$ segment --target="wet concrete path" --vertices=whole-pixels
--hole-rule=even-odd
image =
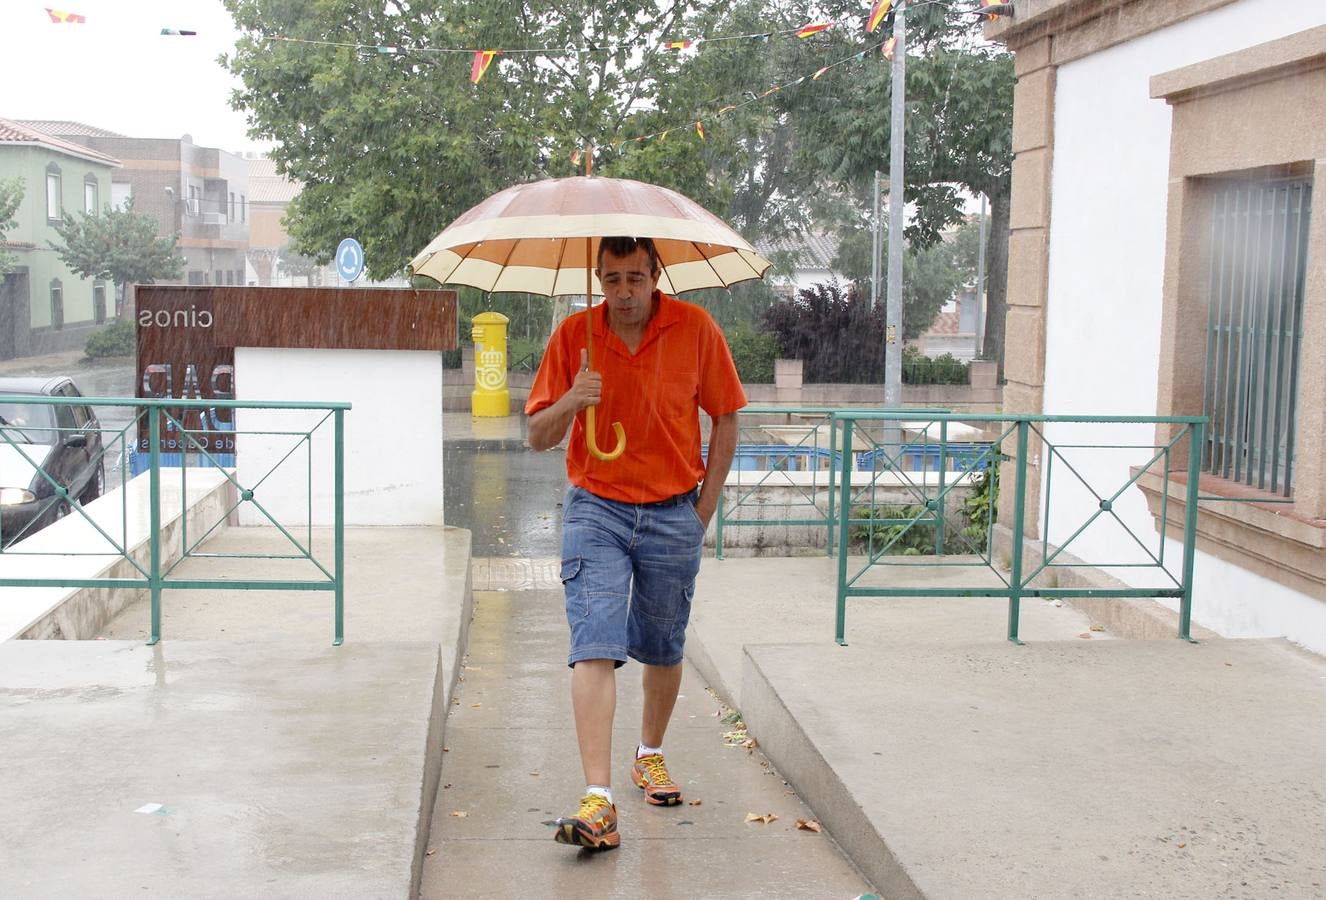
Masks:
[[[565,665],[566,629],[560,588],[538,590],[476,591],[467,662],[445,732],[446,749],[420,897],[510,898],[536,893],[542,897],[719,898],[854,898],[869,888],[827,835],[797,827],[814,817],[756,749],[745,748],[739,724],[689,671],[664,745],[674,777],[683,787],[686,803],[675,808],[650,807],[629,779],[629,761],[639,736],[640,667],[633,663],[619,670],[613,781],[622,839],[620,849],[597,853],[554,843],[550,822],[574,811],[583,787],[569,696],[569,671]],[[751,813],[770,820],[748,822]]]

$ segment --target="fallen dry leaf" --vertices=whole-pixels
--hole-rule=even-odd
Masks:
[[[435,854],[436,850],[434,849],[428,849],[426,852],[426,856],[431,856]]]
[[[689,800],[689,805],[694,806],[699,806],[703,803],[701,799],[695,799],[690,801]]]
[[[798,819],[795,826],[799,829],[819,833],[822,831],[822,827],[817,821],[802,819]]]
[[[1098,624],[1094,624],[1090,626],[1090,630],[1094,632],[1104,632],[1105,630],[1104,626]]]
[[[1181,849],[1186,847],[1186,842],[1182,843],[1177,844],[1177,847]]]
[[[471,705],[471,707],[472,708],[478,709],[482,707],[482,703],[475,703]]]
[[[1090,639],[1091,637],[1090,632],[1083,632],[1077,636],[1082,639]]]
[[[533,772],[529,772],[529,775],[535,777],[539,777],[540,773],[536,771],[531,771]]]
[[[778,820],[778,815],[771,813],[767,813],[762,815],[753,813],[748,813],[745,818],[745,822],[759,822],[763,824],[768,824]]]
[[[753,753],[753,750],[758,746],[758,742],[755,738],[750,738],[741,745],[746,749],[748,753]]]
[[[453,811],[451,814],[453,817],[464,818],[468,816],[468,811]]]

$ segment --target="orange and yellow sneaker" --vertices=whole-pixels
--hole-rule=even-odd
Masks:
[[[560,843],[600,850],[612,849],[620,844],[620,836],[617,830],[617,818],[615,806],[599,794],[589,793],[582,798],[578,812],[573,816],[559,818],[556,822],[555,840]]]
[[[664,806],[679,805],[682,801],[682,794],[679,786],[674,783],[669,774],[662,754],[658,753],[636,758],[632,770],[632,778],[636,786],[644,790],[647,801],[651,804]]]

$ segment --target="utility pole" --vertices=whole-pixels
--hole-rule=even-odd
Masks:
[[[882,239],[881,228],[881,174],[877,168],[874,173],[872,233],[871,278],[871,308],[872,312],[877,308],[879,297],[880,260]]]
[[[885,407],[891,409],[901,408],[901,366],[903,327],[902,307],[905,194],[904,186],[905,68],[906,51],[905,32],[905,2],[896,6],[894,25],[895,42],[892,63],[891,149],[889,185],[889,230],[887,286],[885,370]]]
[[[978,253],[977,270],[975,323],[975,356],[979,358],[983,347],[983,335],[985,315],[985,259],[987,231],[986,206],[987,197],[982,193],[981,200],[981,207],[978,231]]]

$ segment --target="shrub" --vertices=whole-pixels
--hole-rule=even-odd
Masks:
[[[927,519],[933,515],[920,505],[886,506],[854,508],[852,515],[853,519],[869,519],[871,523],[851,526],[849,537],[851,541],[860,551],[877,552],[888,546],[887,555],[933,555],[935,543],[935,528]],[[915,524],[907,524],[913,519],[919,519]]]
[[[739,376],[742,381],[749,384],[765,384],[774,382],[774,362],[779,352],[778,340],[772,335],[758,332],[745,323],[739,323],[726,331],[725,336]]]
[[[970,363],[958,360],[948,353],[934,358],[926,357],[913,347],[909,346],[904,349],[902,368],[902,381],[907,384],[970,384]]]
[[[136,351],[136,331],[133,323],[124,319],[117,319],[113,323],[89,337],[85,349],[86,356],[94,358],[128,356],[133,356]]]

